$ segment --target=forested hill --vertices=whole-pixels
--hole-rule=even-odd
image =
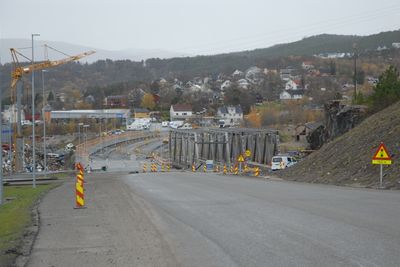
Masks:
[[[302,39],[302,40],[286,44],[280,44],[268,48],[251,51],[236,53],[238,55],[246,55],[253,57],[263,56],[266,57],[278,57],[295,55],[300,56],[309,56],[326,52],[342,52],[344,53],[353,51],[353,44],[356,43],[360,52],[371,50],[376,50],[379,46],[381,47],[385,46],[389,49],[394,42],[400,42],[400,30],[395,31],[389,31],[367,36],[336,35],[324,34]]]
[[[91,64],[82,64],[72,63],[53,69],[46,74],[48,88],[57,91],[66,86],[79,88],[83,90],[89,86],[104,86],[121,82],[147,82],[161,77],[168,78],[178,78],[182,80],[189,80],[197,76],[210,75],[216,75],[220,73],[231,74],[235,69],[244,70],[252,66],[272,68],[282,68],[292,63],[287,60],[287,56],[311,56],[315,54],[330,52],[352,52],[353,43],[357,43],[360,53],[369,50],[375,50],[379,47],[385,46],[390,49],[393,42],[400,42],[400,30],[385,32],[368,36],[357,36],[331,35],[325,34],[307,38],[293,43],[276,45],[269,48],[215,55],[164,59],[148,59],[145,63],[126,60],[113,61],[109,60],[101,60]],[[11,67],[9,63],[0,68],[1,82],[1,88],[7,92],[9,87]],[[40,76],[36,77],[40,83]]]
[[[396,31],[389,31],[367,36],[334,35],[324,34],[302,39],[296,42],[276,45],[268,48],[239,52],[209,56],[202,56],[181,58],[165,59],[151,59],[147,60],[147,66],[159,71],[163,74],[170,72],[182,73],[184,75],[200,75],[203,73],[216,73],[221,72],[226,73],[230,73],[237,69],[243,70],[251,66],[270,67],[268,66],[279,67],[286,67],[284,60],[282,63],[282,58],[290,56],[312,56],[316,54],[334,52],[353,53],[353,44],[356,43],[360,54],[369,51],[373,51],[380,47],[386,46],[387,48],[391,48],[393,42],[400,42],[400,30]]]

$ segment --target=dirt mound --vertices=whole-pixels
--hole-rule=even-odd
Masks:
[[[284,179],[317,183],[323,183],[341,185],[375,187],[379,185],[379,165],[372,165],[371,160],[380,143],[383,141],[392,157],[393,165],[384,165],[383,172],[383,183],[386,188],[393,188],[400,189],[400,124],[400,101],[384,110],[371,116],[350,131],[326,144],[319,150],[313,153],[296,165],[278,173]]]

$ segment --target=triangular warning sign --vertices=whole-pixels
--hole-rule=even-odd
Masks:
[[[244,158],[243,155],[239,155],[238,160],[238,162],[244,162]]]
[[[391,160],[391,158],[389,154],[387,149],[383,143],[381,143],[374,155],[373,160]]]

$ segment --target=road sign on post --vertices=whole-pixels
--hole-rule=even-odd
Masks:
[[[247,158],[251,156],[251,152],[248,148],[245,152],[245,155]]]
[[[372,164],[379,164],[380,166],[380,186],[382,189],[383,171],[383,165],[388,165],[392,164],[392,161],[389,153],[387,148],[386,147],[383,142],[382,142],[376,151],[373,158],[372,159]]]

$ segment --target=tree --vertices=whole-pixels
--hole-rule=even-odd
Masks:
[[[156,105],[154,101],[153,95],[148,93],[147,93],[143,96],[141,104],[141,107],[146,108],[152,110]]]
[[[54,95],[52,91],[50,91],[47,98],[47,101],[50,102],[54,100]]]
[[[400,100],[400,82],[399,73],[394,66],[390,66],[379,78],[379,82],[374,89],[374,93],[370,97],[371,104],[374,111],[378,111]]]

